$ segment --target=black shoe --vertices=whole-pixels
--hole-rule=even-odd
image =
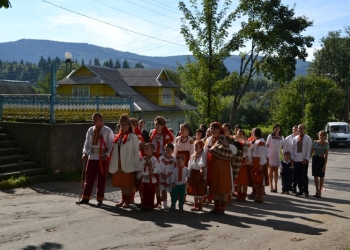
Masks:
[[[296,196],[299,196],[303,195],[303,192],[300,192],[296,193]]]
[[[295,194],[297,193],[297,191],[293,189],[290,191]]]
[[[76,204],[89,204],[89,200],[85,199],[81,199],[78,203],[77,201]]]
[[[103,205],[103,201],[98,201],[97,206],[100,207]]]
[[[304,195],[306,198],[310,196],[308,195],[310,194],[306,193]]]

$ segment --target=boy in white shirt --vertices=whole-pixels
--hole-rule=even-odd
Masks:
[[[161,172],[159,167],[158,160],[153,155],[154,150],[155,148],[154,144],[150,143],[148,143],[144,145],[144,153],[146,154],[142,159],[140,163],[140,166],[143,178],[142,179],[143,192],[142,203],[143,207],[142,210],[145,211],[152,211],[154,210],[154,206],[155,188],[157,184],[158,186],[157,179],[153,175]]]
[[[183,211],[185,192],[186,194],[186,182],[188,174],[189,171],[187,167],[184,166],[184,157],[181,155],[176,157],[176,160],[177,166],[174,170],[172,176],[172,189],[171,198],[172,202],[171,206],[171,210],[175,210],[175,206],[178,198],[179,198],[179,211]]]

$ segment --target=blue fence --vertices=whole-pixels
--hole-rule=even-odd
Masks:
[[[103,97],[98,96],[94,97],[88,97],[54,96],[54,100],[51,99],[53,95],[37,95],[0,95],[0,116],[1,120],[21,120],[25,119],[32,120],[34,119],[49,120],[53,123],[57,121],[71,122],[78,121],[90,121],[93,113],[98,112],[102,113],[104,120],[117,120],[122,113],[127,113],[131,116],[132,115],[133,105],[131,98]]]

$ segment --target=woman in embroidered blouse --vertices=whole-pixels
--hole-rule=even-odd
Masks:
[[[207,157],[209,188],[209,193],[213,195],[214,203],[214,209],[211,210],[210,213],[215,214],[224,214],[228,197],[232,190],[231,165],[229,160],[225,160],[210,154],[209,149],[217,143],[220,135],[223,135],[223,130],[221,124],[218,122],[213,122],[210,126],[212,136],[206,139],[205,145],[204,152],[208,153]],[[237,148],[233,144],[229,144],[226,140],[224,140],[221,142],[223,146],[230,148],[233,154],[237,154]]]
[[[176,157],[183,154],[184,158],[184,160],[186,168],[191,155],[195,152],[194,145],[194,141],[191,136],[192,136],[192,132],[190,127],[188,123],[185,123],[180,125],[180,131],[181,135],[176,138],[174,146],[174,156]]]
[[[318,134],[319,138],[319,140],[315,140],[312,146],[311,154],[312,156],[312,175],[314,176],[314,180],[316,189],[316,193],[313,197],[321,198],[321,192],[323,187],[326,168],[328,156],[329,147],[329,143],[326,140],[327,133],[323,130],[322,129]]]
[[[276,124],[273,128],[273,133],[268,136],[266,143],[268,151],[269,167],[269,175],[270,191],[276,193],[277,193],[278,171],[278,170],[280,163],[280,153],[283,147],[284,143],[284,138],[282,135],[282,128],[280,124]]]
[[[119,133],[115,136],[114,141],[114,148],[111,157],[109,172],[113,174],[112,185],[116,187],[120,187],[122,192],[122,200],[116,204],[116,206],[125,208],[129,207],[130,199],[131,201],[132,190],[135,186],[135,172],[139,170],[140,159],[139,152],[139,141],[136,135],[132,131],[132,127],[131,122],[127,114],[122,114],[119,119],[120,129]]]

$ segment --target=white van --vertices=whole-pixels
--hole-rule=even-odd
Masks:
[[[348,124],[344,122],[328,122],[326,126],[325,130],[327,133],[327,137],[330,144],[330,146],[335,146],[337,145],[342,146],[340,145],[346,146],[350,146],[350,133],[349,124]]]

